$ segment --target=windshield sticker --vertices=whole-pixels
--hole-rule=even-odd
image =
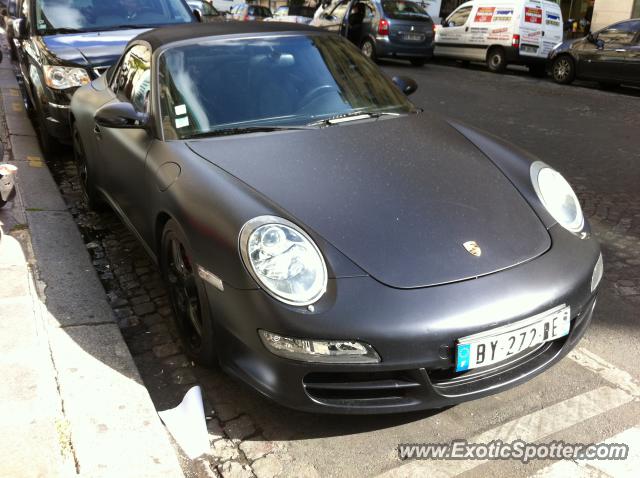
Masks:
[[[186,115],[185,117],[175,119],[175,124],[176,128],[180,129],[189,126],[189,119]]]
[[[187,112],[186,105],[182,104],[183,105],[179,105],[175,106],[175,115],[178,116],[182,116],[187,114]]]

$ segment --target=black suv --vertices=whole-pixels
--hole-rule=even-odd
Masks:
[[[196,18],[184,0],[22,0],[22,8],[18,19],[14,21],[14,34],[21,44],[18,54],[26,102],[32,111],[43,152],[50,153],[60,141],[68,142],[70,138],[68,116],[71,97],[78,87],[88,83],[106,71],[120,56],[128,41],[146,29],[173,24],[196,22]]]

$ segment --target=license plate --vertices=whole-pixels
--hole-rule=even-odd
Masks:
[[[423,34],[413,33],[404,33],[402,36],[404,40],[411,41],[424,41],[425,37]]]
[[[536,316],[502,327],[459,339],[456,348],[456,371],[460,372],[501,362],[518,353],[564,336],[568,335],[570,328],[570,307],[563,305]]]

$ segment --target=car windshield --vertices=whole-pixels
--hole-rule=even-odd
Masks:
[[[98,31],[142,27],[148,27],[191,22],[192,17],[190,12],[181,0],[36,0],[35,6],[37,31],[41,34],[50,34],[74,31]]]
[[[383,10],[386,16],[391,19],[401,20],[424,21],[429,21],[430,18],[427,12],[419,5],[411,1],[405,1],[392,0],[388,1],[383,1],[382,4]]]
[[[230,130],[272,127],[305,127],[336,118],[358,119],[353,115],[405,114],[417,111],[403,93],[349,42],[338,36],[318,34],[304,36],[280,36],[238,39],[209,39],[185,46],[177,46],[164,51],[159,58],[159,76],[162,123],[166,139],[183,139]]]

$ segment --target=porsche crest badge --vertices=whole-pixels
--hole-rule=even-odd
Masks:
[[[472,255],[477,257],[481,257],[482,251],[479,245],[474,241],[468,241],[463,244],[463,247]]]

